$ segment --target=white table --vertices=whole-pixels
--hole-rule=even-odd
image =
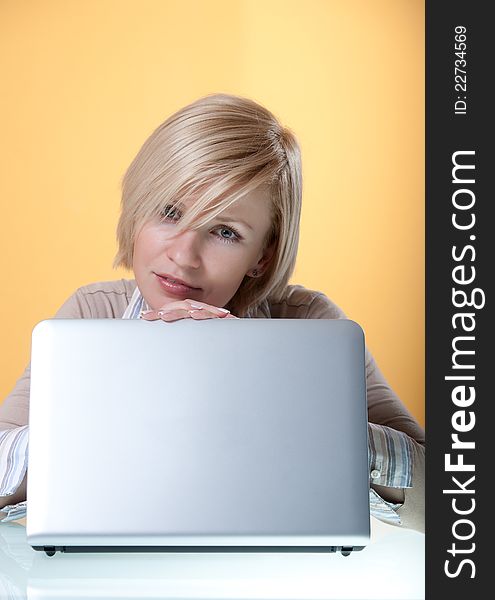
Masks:
[[[69,600],[74,598],[109,599],[214,599],[337,599],[424,599],[424,534],[388,525],[372,518],[372,542],[363,550],[345,558],[339,553],[320,554],[290,553],[131,553],[57,554],[50,558],[43,552],[36,552],[26,542],[25,519],[0,524],[0,598],[59,599]]]

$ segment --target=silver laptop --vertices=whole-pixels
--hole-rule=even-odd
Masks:
[[[183,320],[172,323],[114,319],[49,319],[37,324],[32,335],[29,460],[27,487],[27,541],[33,548],[47,553],[95,551],[339,551],[346,555],[368,544],[370,532],[366,391],[363,330],[351,320],[293,319]]]

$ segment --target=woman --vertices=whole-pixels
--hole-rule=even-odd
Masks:
[[[135,279],[96,283],[79,288],[58,311],[57,318],[139,318],[168,321],[190,318],[199,320],[213,318],[345,318],[344,312],[322,293],[288,283],[296,262],[302,194],[300,149],[294,135],[267,110],[249,99],[218,93],[202,98],[174,114],[153,132],[130,165],[123,179],[122,209],[117,231],[119,249],[113,265],[132,269]],[[424,433],[388,385],[368,351],[366,357],[370,452],[370,500],[372,515],[397,525],[424,531]],[[0,409],[0,507],[24,502],[26,493],[26,454],[30,372],[28,367]]]

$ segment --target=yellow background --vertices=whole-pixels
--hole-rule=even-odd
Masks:
[[[173,112],[206,93],[225,92],[248,96],[264,104],[297,134],[303,153],[304,200],[299,259],[292,282],[323,291],[364,327],[369,346],[387,379],[420,423],[424,424],[424,4],[413,0],[215,0],[184,2],[180,0],[2,0],[0,7],[0,61],[2,74],[0,164],[1,235],[0,240],[2,287],[0,298],[1,361],[0,398],[6,397],[29,359],[31,329],[39,320],[50,317],[79,285],[133,275],[112,270],[121,176],[148,135]]]

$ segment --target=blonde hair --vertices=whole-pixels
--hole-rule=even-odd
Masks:
[[[236,316],[246,316],[266,299],[279,301],[282,297],[295,266],[298,245],[302,195],[302,181],[300,148],[294,134],[287,128],[283,127],[271,112],[251,99],[227,94],[213,94],[199,99],[176,112],[157,128],[145,142],[123,176],[122,187],[121,215],[117,227],[118,250],[113,263],[114,268],[121,267],[132,269],[134,240],[141,227],[149,220],[163,215],[166,206],[174,207],[188,198],[196,198],[192,206],[176,225],[176,232],[203,226],[239,199],[260,186],[267,186],[272,204],[272,226],[265,239],[263,251],[274,243],[274,253],[262,275],[256,278],[245,276],[234,296],[226,305]]]

